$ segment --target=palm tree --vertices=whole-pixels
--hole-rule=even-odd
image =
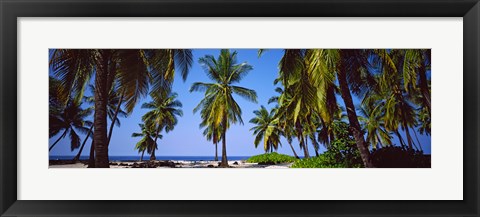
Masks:
[[[202,108],[207,109],[209,113],[207,122],[212,123],[214,127],[222,129],[222,158],[221,167],[228,167],[226,148],[226,132],[232,123],[237,123],[244,124],[241,115],[241,108],[234,99],[232,93],[235,93],[245,99],[256,103],[257,96],[255,91],[242,87],[233,85],[239,82],[247,73],[254,68],[246,63],[237,64],[237,52],[232,53],[228,50],[222,49],[218,59],[210,55],[200,58],[199,62],[202,66],[210,79],[214,80],[214,83],[195,82],[191,87],[190,91],[205,91],[205,97],[200,102],[194,110],[194,112]]]
[[[62,83],[61,96],[65,101],[70,94],[74,95],[77,100],[83,96],[84,88],[94,74],[95,91],[94,96],[95,100],[94,129],[95,167],[109,167],[108,152],[107,119],[107,112],[108,92],[116,79],[120,88],[124,94],[125,102],[125,107],[127,112],[131,112],[139,99],[147,94],[150,84],[154,92],[167,90],[171,88],[175,72],[175,68],[180,68],[183,79],[185,80],[192,63],[192,57],[191,50],[127,49],[56,49],[50,51],[50,65],[54,73]]]
[[[430,68],[430,50],[396,50],[334,49],[290,50],[286,49],[279,65],[280,71],[278,80],[284,86],[285,92],[277,99],[284,101],[279,104],[280,112],[290,114],[293,118],[291,125],[295,126],[301,146],[306,147],[307,136],[312,138],[311,127],[320,126],[321,128],[318,134],[318,141],[323,143],[331,140],[331,133],[329,129],[339,108],[335,100],[335,94],[339,93],[344,102],[349,124],[365,167],[372,167],[370,155],[356,108],[353,102],[352,94],[362,97],[371,94],[377,94],[383,97],[383,108],[375,112],[374,116],[384,114],[383,124],[375,123],[377,132],[383,135],[383,143],[389,143],[387,134],[395,132],[403,144],[399,131],[399,127],[406,133],[409,146],[415,145],[409,131],[416,126],[420,126],[422,132],[429,132],[430,108],[430,89],[427,73]],[[419,125],[416,117],[421,114],[424,121]],[[376,143],[374,134],[370,134],[369,141]],[[419,104],[423,109],[414,107]],[[379,118],[372,116],[372,121]],[[311,139],[315,147],[315,139]],[[380,133],[383,127],[384,133]],[[260,49],[259,54],[264,51]]]
[[[279,145],[281,145],[280,139],[281,131],[278,125],[279,121],[277,118],[274,118],[275,113],[275,109],[272,109],[269,113],[263,105],[260,110],[255,110],[253,113],[257,116],[253,118],[248,122],[255,124],[256,125],[249,130],[254,131],[253,134],[256,135],[254,142],[256,149],[263,138],[263,142],[265,152],[272,152],[278,150]]]
[[[326,50],[322,49],[316,49],[312,50],[307,50],[305,56],[307,60],[305,64],[308,72],[312,77],[312,81],[318,89],[320,114],[322,110],[328,111],[323,114],[334,114],[331,106],[337,106],[328,99],[332,97],[326,94],[333,93],[334,87],[335,76],[339,86],[340,94],[345,104],[350,127],[354,136],[357,146],[363,160],[365,167],[373,167],[370,157],[370,152],[363,136],[363,132],[359,123],[352,97],[352,92],[358,94],[363,90],[369,86],[366,81],[370,78],[367,70],[368,64],[368,54],[367,50],[331,49]]]
[[[156,142],[154,141],[153,137],[162,139],[162,135],[154,133],[157,131],[153,129],[144,124],[139,124],[140,127],[142,132],[140,133],[134,133],[133,132],[132,137],[142,137],[142,139],[135,145],[135,149],[138,150],[138,153],[142,153],[141,156],[140,161],[143,161],[143,157],[146,150],[148,154],[149,154],[153,153],[157,148]]]
[[[294,155],[298,160],[299,158],[293,146],[292,145],[292,141],[294,134],[295,130],[291,123],[289,122],[292,121],[288,119],[288,115],[284,112],[280,112],[282,111],[280,110],[285,108],[281,106],[285,100],[285,93],[282,88],[278,87],[274,89],[278,94],[279,92],[280,96],[275,96],[271,97],[268,101],[269,104],[272,103],[276,102],[277,104],[273,111],[275,111],[274,117],[275,117],[279,120],[277,124],[280,129],[281,129],[280,134],[281,136],[285,137]],[[273,83],[277,85],[278,79]]]
[[[292,97],[291,105],[286,106],[285,112],[293,114],[294,121],[298,131],[297,135],[306,142],[303,138],[304,135],[302,126],[308,126],[311,124],[302,124],[297,122],[300,111],[302,111],[303,121],[310,121],[314,112],[318,113],[323,120],[334,120],[330,118],[338,108],[335,99],[335,77],[338,82],[341,96],[345,104],[350,125],[358,148],[361,154],[365,167],[373,167],[367,145],[363,136],[363,132],[359,123],[352,97],[351,92],[358,93],[367,86],[364,81],[368,74],[366,69],[368,64],[368,54],[363,50],[313,49],[315,50],[285,50],[284,55],[279,63],[280,67],[280,79],[286,90]],[[308,147],[305,143],[304,148]]]
[[[306,54],[306,50],[286,50],[284,56],[280,62],[280,79],[285,89],[284,93],[281,97],[279,110],[287,115],[287,118],[294,127],[296,136],[300,143],[300,147],[304,152],[304,157],[307,158],[310,156],[308,149],[308,134],[311,124],[311,117],[316,110],[315,108],[318,104],[317,90],[311,77],[308,73],[304,60]]]
[[[367,132],[366,140],[370,143],[373,149],[380,147],[384,147],[392,144],[392,140],[391,142],[392,137],[385,127],[385,122],[384,124],[383,119],[384,113],[382,108],[381,110],[382,104],[372,107],[372,105],[362,105],[359,110],[361,116],[359,118],[362,124],[362,128]]]
[[[174,129],[175,125],[179,122],[177,116],[182,116],[184,112],[180,109],[182,106],[181,102],[177,100],[178,94],[174,93],[169,93],[163,92],[151,92],[150,95],[153,101],[143,104],[141,108],[152,109],[141,118],[150,129],[154,129],[154,141],[155,147],[151,153],[150,160],[156,160],[155,152],[157,143],[158,135],[160,135],[161,130],[164,129],[167,133]]]
[[[403,56],[403,67],[401,71],[403,75],[403,83],[405,92],[409,95],[410,102],[418,108],[414,108],[416,116],[416,121],[411,128],[413,130],[419,149],[422,150],[421,144],[418,139],[415,127],[418,127],[418,131],[422,134],[430,135],[431,113],[431,92],[430,81],[427,74],[431,68],[431,49],[407,49],[399,51]],[[410,124],[414,122],[410,120]]]
[[[361,156],[365,167],[373,167],[368,146],[364,138],[364,133],[361,128],[351,94],[350,86],[353,86],[354,91],[358,93],[358,89],[363,85],[361,75],[365,71],[367,63],[368,55],[364,50],[349,50],[343,49],[339,51],[340,59],[337,63],[336,69],[338,81],[342,98],[345,104],[350,127],[356,142],[356,144]]]
[[[308,148],[308,139],[310,139],[315,149],[316,154],[318,155],[319,141],[315,135],[320,122],[325,125],[332,124],[334,115],[338,113],[339,107],[336,101],[336,96],[337,88],[334,83],[335,79],[335,73],[325,73],[332,69],[331,63],[336,57],[333,52],[325,53],[316,53],[311,50],[286,49],[279,65],[280,70],[279,75],[275,82],[280,82],[285,88],[281,91],[277,101],[279,105],[279,115],[286,115],[290,125],[295,126],[295,134],[300,143],[300,148],[304,150],[305,157],[309,157]],[[325,61],[317,61],[317,59],[325,57]],[[264,52],[261,49],[259,53]]]
[[[396,133],[402,143],[403,142],[399,130],[399,126],[405,132],[409,149],[413,150],[415,143],[412,136],[410,134],[410,129],[414,129],[417,124],[417,117],[413,97],[422,94],[416,94],[415,89],[408,89],[413,85],[410,76],[412,75],[407,76],[408,72],[402,71],[407,68],[404,65],[407,52],[404,50],[395,50],[383,50],[377,51],[378,58],[382,62],[379,64],[382,71],[378,82],[380,91],[377,91],[376,94],[380,94],[384,100],[384,106],[385,113],[384,117],[385,127],[388,130]],[[429,111],[428,106],[424,104],[427,110]],[[406,86],[405,83],[409,83]]]
[[[120,127],[121,123],[118,117],[127,118],[128,114],[120,108],[123,101],[123,92],[119,97],[119,92],[113,85],[112,88],[109,92],[107,108],[107,115],[111,122],[108,135],[108,144],[110,144],[110,140],[113,133],[114,126]],[[80,149],[76,156],[73,160],[78,161],[83,150],[85,144],[93,131],[93,124],[89,130],[85,139],[84,140]],[[90,96],[88,97],[84,97],[84,101],[92,105],[90,108],[94,111],[94,96]],[[94,167],[94,155],[90,155],[90,161],[92,165],[88,165],[91,167]],[[93,85],[88,85],[91,92],[94,93],[95,89]],[[92,153],[94,149],[93,143],[92,141],[91,151]]]
[[[81,109],[81,103],[72,99],[67,104],[65,108],[58,114],[50,114],[49,133],[51,138],[56,135],[63,131],[62,135],[49,147],[49,151],[51,151],[61,139],[65,138],[68,133],[69,135],[71,146],[72,151],[80,146],[80,137],[76,131],[81,131],[79,132],[85,133],[88,129],[86,126],[92,125],[92,123],[84,120],[87,117],[93,112],[89,109]]]

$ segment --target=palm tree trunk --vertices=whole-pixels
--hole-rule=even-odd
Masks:
[[[405,127],[406,137],[407,135],[408,148],[411,150],[413,150],[413,144],[412,146],[413,141],[409,131],[408,127]]]
[[[222,140],[222,156],[221,167],[225,167],[224,168],[228,167],[228,163],[226,149],[226,139],[225,141],[226,133],[226,129],[222,136],[223,137]]]
[[[145,148],[142,152],[142,154],[140,160],[141,161],[143,161],[144,154],[145,152]]]
[[[357,147],[359,151],[363,162],[365,167],[369,168],[373,167],[370,156],[370,153],[367,147],[358,119],[355,108],[347,81],[346,73],[341,65],[337,74],[340,88],[341,95],[345,104],[349,121],[349,124],[356,142]]]
[[[305,142],[303,136],[298,137],[300,138],[300,147],[303,149],[304,153],[304,158],[309,158],[309,154],[307,149],[306,148]]]
[[[50,146],[49,151],[51,151],[54,146],[63,138],[64,138],[67,132],[67,130],[65,130],[63,134],[61,135],[63,136],[61,136],[54,142],[55,143]]]
[[[103,50],[102,55],[103,64],[102,67],[97,67],[96,71],[95,80],[95,92],[94,96],[95,100],[94,126],[95,160],[95,166],[98,168],[109,168],[108,144],[107,143],[107,107],[108,99],[107,82],[109,59],[109,50]]]
[[[222,143],[222,156],[221,167],[227,168],[229,166],[228,164],[226,148],[226,115],[224,116],[223,125]]]
[[[304,138],[302,138],[304,141],[304,152],[306,153],[306,157],[307,155],[309,159],[310,156],[309,154],[308,143],[308,139],[306,135]]]
[[[215,144],[215,156],[214,161],[218,161],[218,146],[216,142]]]
[[[373,148],[378,149],[384,146],[383,145],[381,142],[382,141],[379,135],[377,134],[375,134],[376,137],[379,142],[378,143],[373,145]]]
[[[419,150],[423,152],[423,149],[419,140],[416,132],[414,128],[413,130],[414,134],[417,141],[418,142]]]
[[[157,141],[160,128],[161,127],[158,127],[156,133],[154,141],[154,147],[152,148],[152,152],[150,158],[150,160],[156,160],[155,152],[157,145]]]
[[[288,142],[290,147],[291,147],[292,150],[295,157],[295,158],[300,159],[297,154],[296,151],[295,151],[293,146],[292,146],[291,142]]]
[[[94,140],[92,140],[91,145],[90,151],[89,158],[88,168],[95,168],[95,145]]]
[[[413,136],[412,138],[409,131],[409,127],[406,127],[405,129],[408,141],[409,141],[409,144],[410,150],[414,150],[413,147],[415,147],[415,149],[420,150],[420,149],[415,143],[413,140]],[[411,141],[411,146],[410,144]]]
[[[153,147],[153,148],[150,158],[151,161],[156,160],[156,158],[155,151],[156,147]]]
[[[298,122],[298,120],[296,124],[297,132],[297,139],[299,140],[301,149],[303,149],[304,153],[304,158],[309,158],[308,148],[306,146],[303,135],[302,131],[302,127],[301,126]]]
[[[402,137],[401,136],[398,130],[399,129],[395,130],[395,134],[396,134],[400,142],[402,148],[405,148],[405,144]]]
[[[79,161],[80,156],[87,141],[93,129],[93,123],[89,130],[86,137],[83,142],[79,151],[73,160],[73,161],[77,162],[75,161]]]
[[[112,122],[110,126],[108,137],[107,147],[108,146],[109,146],[115,123],[118,114],[124,97],[125,91],[123,91],[116,108],[114,114]]]
[[[313,132],[312,135],[309,136],[311,141],[312,141],[312,145],[313,144],[316,157],[320,156],[319,155],[318,148],[319,150],[319,145],[315,138],[315,134]]]

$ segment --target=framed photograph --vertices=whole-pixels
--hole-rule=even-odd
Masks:
[[[357,1],[312,0],[308,1],[187,1],[135,1],[40,0],[36,1],[1,1],[0,139],[0,211],[2,216],[145,216],[337,216],[341,215],[356,216],[478,216],[478,97],[480,5],[477,0]]]

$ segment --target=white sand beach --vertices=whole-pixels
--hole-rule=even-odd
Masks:
[[[150,161],[124,162],[120,161],[110,162],[110,168],[222,168],[218,166],[220,161],[188,161],[182,160],[180,161]],[[275,168],[279,169],[288,168],[293,164],[289,163],[270,165],[263,165],[256,163],[248,163],[242,160],[237,161],[229,161],[229,168]],[[78,162],[58,161],[54,163],[50,162],[49,168],[87,168],[88,164],[85,162]]]

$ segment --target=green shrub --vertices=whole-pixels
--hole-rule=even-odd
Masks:
[[[396,146],[390,146],[375,150],[371,153],[372,162],[376,168],[431,168],[431,160],[429,155],[425,156],[422,151],[409,150]]]
[[[296,160],[292,165],[291,168],[358,168],[363,166],[360,164],[349,165],[344,162],[339,162],[338,159],[333,158],[333,155],[325,154],[325,153],[316,157],[300,159]]]
[[[292,164],[291,168],[341,168],[342,166],[338,164],[332,164],[330,159],[326,156],[322,154],[317,157],[299,159]]]
[[[273,152],[271,153],[263,154],[250,157],[246,162],[250,163],[269,164],[288,163],[294,162],[296,159],[295,157],[287,155],[281,154],[275,153],[277,152]]]
[[[309,158],[298,160],[292,165],[292,168],[356,168],[363,167],[363,163],[359,152],[356,146],[355,141],[347,123],[339,121],[335,121],[332,126],[335,139],[331,143],[328,148],[328,150],[321,154],[317,157]]]

